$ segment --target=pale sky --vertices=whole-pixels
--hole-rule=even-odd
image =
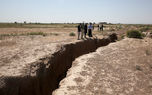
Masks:
[[[41,22],[45,23],[58,22],[84,22],[82,21],[89,22],[104,22],[102,21],[113,23],[118,23],[139,24],[152,24],[152,0],[0,0],[0,22],[16,22],[14,21],[21,22],[25,21],[30,22]]]

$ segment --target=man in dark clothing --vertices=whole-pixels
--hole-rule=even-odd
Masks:
[[[96,26],[98,27],[98,31],[100,31],[100,25]]]
[[[88,27],[88,35],[89,37],[93,37],[92,34],[93,27],[91,22]]]
[[[83,22],[81,25],[81,39],[83,39],[84,31],[85,24]]]
[[[88,24],[86,23],[84,27],[84,36],[86,39],[86,35],[88,30]]]
[[[101,28],[100,30],[103,31],[103,27],[104,27],[102,23]]]
[[[81,25],[82,27],[81,23],[80,23],[77,28],[78,30],[78,41],[80,36],[81,30]]]

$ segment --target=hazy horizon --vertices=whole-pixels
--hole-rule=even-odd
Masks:
[[[42,0],[0,0],[1,1],[0,6],[0,14],[1,12],[0,18],[0,22],[22,22],[26,21],[27,23],[31,22],[33,23],[37,22],[42,23],[79,23],[84,21],[85,22],[97,22],[95,23],[102,22],[114,23],[131,24],[152,24],[152,0]]]

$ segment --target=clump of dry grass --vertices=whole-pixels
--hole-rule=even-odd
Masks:
[[[72,32],[68,35],[71,36],[76,36],[76,34]]]
[[[142,71],[142,68],[140,66],[136,65],[136,70]]]
[[[30,33],[25,34],[25,35],[42,35],[42,36],[46,36],[47,34],[42,32],[30,32]],[[24,35],[24,34],[23,34]]]
[[[0,34],[0,39],[2,39],[4,37],[17,36],[22,36],[35,35],[39,35],[46,36],[48,34],[41,32],[31,32],[29,33],[17,34],[18,33],[6,34]]]
[[[147,56],[151,55],[150,51],[148,50],[145,51],[145,52]]]
[[[132,38],[137,38],[141,39],[142,37],[142,33],[136,30],[129,30],[131,31],[127,31],[127,37]]]
[[[56,33],[50,33],[50,35],[58,36],[60,34]]]
[[[142,32],[146,32],[151,29],[147,26],[144,27],[139,30]]]

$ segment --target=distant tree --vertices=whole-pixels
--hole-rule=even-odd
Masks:
[[[17,22],[13,22],[16,24],[17,24]]]
[[[26,24],[26,21],[24,21],[24,24]]]

